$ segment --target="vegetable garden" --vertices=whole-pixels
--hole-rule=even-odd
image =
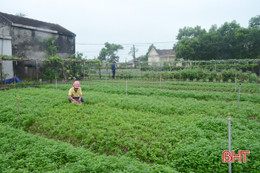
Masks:
[[[229,112],[232,118],[232,150],[251,150],[247,158],[247,163],[232,163],[233,172],[258,172],[260,168],[260,89],[259,84],[242,84],[239,107],[238,106],[238,93],[239,83],[217,83],[162,81],[148,81],[144,82],[133,80],[94,80],[81,82],[81,86],[85,100],[82,105],[68,103],[68,91],[72,84],[59,84],[56,90],[56,85],[41,85],[37,88],[23,88],[0,91],[0,171],[5,172],[134,172],[228,172],[228,163],[222,163],[222,152],[228,149],[228,123],[227,118]],[[19,130],[17,107],[17,96],[20,97],[21,130]]]

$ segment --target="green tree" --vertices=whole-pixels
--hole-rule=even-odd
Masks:
[[[249,21],[249,28],[260,28],[260,15],[255,16],[257,17],[252,17]]]
[[[193,28],[191,27],[184,27],[184,28],[179,30],[179,34],[177,35],[178,43],[174,45],[174,49],[176,53],[176,57],[179,58],[190,59],[192,60],[201,59],[204,57],[203,52],[203,43],[202,39],[206,33],[206,30],[201,28],[200,26],[197,26]]]
[[[199,26],[193,27],[195,28],[189,27],[185,27],[182,29],[180,29],[177,38],[179,41],[174,45],[174,49],[176,53],[176,58],[181,58],[195,60],[200,60],[221,59],[229,59],[240,58],[242,57],[241,53],[244,49],[243,56],[244,57],[249,53],[247,49],[241,48],[250,42],[246,43],[247,38],[248,40],[250,35],[243,35],[244,33],[241,29],[240,25],[235,22],[237,21],[233,21],[230,23],[226,22],[219,28],[215,25],[213,25],[208,32],[204,29]],[[239,36],[238,32],[241,31]]]
[[[62,59],[60,57],[56,56],[52,57],[45,58],[47,61],[46,60],[41,68],[42,72],[43,70],[43,74],[42,77],[45,79],[50,79],[48,80],[53,81],[56,77],[57,79],[61,78],[62,70]]]
[[[146,54],[144,55],[139,56],[137,59],[137,60],[142,61],[148,61],[148,54],[151,50],[153,48],[157,49],[156,48],[154,45],[155,44],[151,44],[148,49]]]
[[[196,56],[195,55],[195,50],[193,46],[195,43],[193,39],[189,38],[185,37],[187,38],[182,38],[178,43],[174,45],[174,48],[173,48],[176,53],[176,57],[178,58],[182,58],[186,59],[195,60]]]
[[[183,38],[192,38],[197,37],[207,32],[206,31],[205,29],[201,29],[201,27],[199,26],[197,26],[193,28],[191,27],[185,27],[181,29],[179,29],[179,32],[177,36],[177,40],[181,40]]]
[[[146,54],[148,57],[148,54],[151,50],[153,48],[157,49],[156,48],[154,45],[155,44],[151,44],[148,49],[147,53]]]
[[[98,59],[102,62],[109,62],[111,63],[115,61],[118,62],[119,60],[119,56],[116,55],[116,54],[120,49],[124,49],[122,48],[124,47],[118,44],[111,44],[107,42],[105,44],[105,48],[102,48],[99,54]]]
[[[239,43],[236,41],[235,36],[237,31],[241,28],[239,24],[234,21],[230,22],[232,23],[225,22],[217,31],[219,35],[219,40],[218,47],[219,45],[220,54],[219,56],[223,59],[233,59],[238,57],[239,55]]]
[[[249,35],[250,33],[249,39],[251,42],[252,43],[250,48],[249,51],[250,52],[252,52],[253,53],[251,57],[248,58],[260,58],[260,28],[250,28],[249,31]]]
[[[66,78],[71,79],[74,77],[77,79],[80,79],[83,75],[83,63],[82,65],[83,57],[82,59],[83,55],[83,54],[78,52],[77,53],[72,55],[69,59],[70,60],[72,60],[67,62],[63,65],[65,65],[66,77]]]
[[[47,38],[43,40],[44,45],[45,43],[46,49],[45,51],[48,56],[56,56],[56,55],[58,51],[58,46],[55,45],[55,40],[51,37]]]

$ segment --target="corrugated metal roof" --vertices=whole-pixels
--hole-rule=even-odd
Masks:
[[[28,18],[18,16],[4,13],[0,12],[0,16],[1,16],[11,23],[12,24],[19,24],[13,26],[21,26],[19,27],[25,26],[44,29],[48,31],[48,30],[57,31],[59,35],[60,34],[70,36],[77,36],[74,33],[57,24],[54,24],[40,21]]]

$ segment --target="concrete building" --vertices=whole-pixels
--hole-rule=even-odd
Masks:
[[[152,48],[148,54],[148,65],[157,65],[161,66],[164,64],[162,63],[168,62],[172,62],[176,59],[175,52],[171,49],[165,49],[161,50],[153,48]]]
[[[184,59],[183,58],[179,59],[176,59],[176,57],[175,52],[171,49],[165,49],[159,50],[161,49],[156,49],[153,47],[148,54],[148,65],[153,66],[163,66],[165,64],[174,63],[175,66],[184,66],[186,65],[179,61],[184,61]]]
[[[57,56],[64,58],[68,58],[75,53],[75,39],[76,35],[72,32],[59,25],[40,21],[28,18],[13,15],[0,12],[0,55],[5,55],[21,57],[31,59],[35,59],[39,60],[43,59],[47,56],[46,51],[47,45],[42,41],[45,39],[51,38],[55,40],[55,44],[58,48]],[[13,76],[12,71],[13,71],[11,62],[2,61],[3,73],[8,73],[8,77]]]

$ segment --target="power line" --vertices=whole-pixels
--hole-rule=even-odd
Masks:
[[[155,44],[159,44],[170,43],[174,43],[177,41],[166,41],[162,42],[149,42],[135,43],[118,43],[116,44],[125,45],[140,45]],[[82,45],[97,46],[101,46],[102,45],[103,47],[104,43],[75,43],[78,45]]]

